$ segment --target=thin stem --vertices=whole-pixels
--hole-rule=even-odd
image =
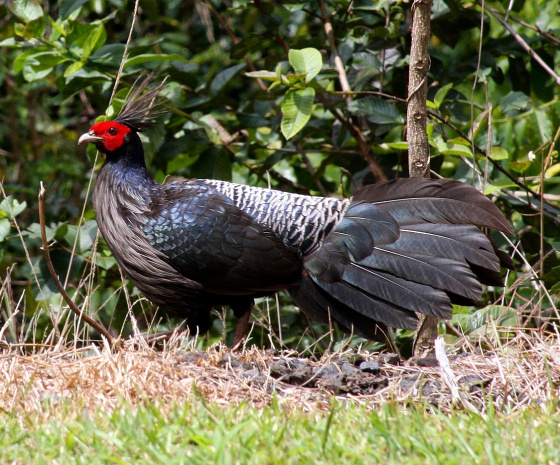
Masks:
[[[351,92],[351,90],[345,68],[337,49],[334,32],[330,18],[326,8],[324,0],[319,0],[325,32],[329,41],[335,67],[338,73],[341,87],[343,92]],[[348,95],[347,102],[350,103],[351,99]]]
[[[42,244],[45,260],[50,274],[57,288],[71,310],[81,319],[93,328],[106,339],[112,348],[119,348],[122,342],[120,338],[116,339],[111,336],[107,329],[88,315],[78,308],[69,295],[60,281],[52,262],[46,233],[44,207],[45,194],[46,192],[42,181],[38,197],[39,216]]]
[[[560,85],[560,78],[544,61],[524,40],[505,20],[501,18],[497,11],[489,7],[483,2],[481,0],[477,0],[477,4],[487,11],[509,32],[520,45],[535,61],[539,63],[542,68],[554,79],[557,85]]]

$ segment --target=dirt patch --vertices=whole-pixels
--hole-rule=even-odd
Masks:
[[[333,398],[367,404],[373,406],[390,400],[406,404],[410,402],[427,402],[443,409],[455,407],[484,412],[492,401],[494,408],[517,409],[527,405],[539,404],[558,396],[560,383],[560,340],[530,340],[524,336],[496,351],[481,351],[472,347],[467,351],[452,347],[447,348],[449,366],[445,370],[436,358],[402,361],[394,354],[355,353],[351,352],[331,354],[315,361],[300,357],[295,353],[251,348],[234,353],[222,346],[203,351],[178,348],[161,351],[134,348],[132,343],[116,354],[93,347],[83,349],[41,353],[28,356],[22,355],[13,348],[0,353],[0,408],[5,411],[25,412],[31,410],[42,410],[70,402],[80,408],[111,410],[124,400],[133,405],[148,402],[170,405],[190,401],[194,395],[223,406],[247,402],[264,407],[269,404],[274,394],[287,408],[315,409],[328,407]]]

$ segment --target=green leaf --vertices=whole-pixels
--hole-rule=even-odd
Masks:
[[[527,95],[522,92],[516,91],[510,93],[501,100],[500,104],[502,108],[503,113],[509,116],[513,116],[517,114],[521,111],[525,110],[530,103],[530,99]]]
[[[83,43],[82,48],[82,56],[81,58],[83,62],[86,58],[89,57],[93,50],[95,50],[98,43],[102,38],[105,32],[105,28],[103,24],[99,24],[91,30],[86,39]]]
[[[280,79],[275,72],[267,71],[253,71],[255,72],[250,72],[244,73],[246,77],[259,78],[266,81],[275,82],[279,80]]]
[[[461,156],[465,156],[471,158],[473,157],[472,151],[467,147],[461,144],[447,143],[444,149],[440,150],[441,154],[448,155]]]
[[[449,83],[438,90],[434,98],[434,102],[435,106],[439,109],[445,98],[450,89],[453,87],[453,83]]]
[[[191,167],[190,173],[194,177],[208,179],[218,179],[227,181],[231,181],[232,177],[232,161],[228,152],[221,148],[216,146],[212,146],[202,153],[196,162]]]
[[[518,172],[516,173],[522,174],[530,167],[531,163],[532,162],[526,161],[517,161],[509,163],[509,168],[513,171]]]
[[[81,61],[80,61],[72,63],[70,66],[68,66],[63,75],[65,78],[69,76],[70,76],[78,71],[83,67],[85,63]]]
[[[79,8],[89,0],[61,0],[59,8],[59,16],[62,20],[66,20],[70,15],[73,12]]]
[[[47,51],[47,47],[36,47],[25,51],[17,55],[14,60],[13,65],[13,70],[17,73],[21,72],[24,66],[28,57],[34,54]]]
[[[7,219],[1,219],[0,222],[0,242],[4,241],[10,232],[11,227],[10,225],[10,221]]]
[[[469,138],[471,139],[475,139],[487,118],[489,113],[490,113],[490,109],[487,109],[483,111],[483,112],[479,114],[473,123],[473,124],[469,130]]]
[[[54,67],[64,62],[69,61],[68,59],[60,55],[56,52],[39,52],[28,56],[23,67],[23,76],[26,81],[31,82],[42,79],[51,73]]]
[[[79,227],[75,225],[68,225],[65,234],[63,230],[65,242],[72,248],[76,242],[76,238],[78,235],[77,244],[77,249],[78,253],[83,254],[91,249],[97,234],[97,223],[92,220],[88,220],[87,222]]]
[[[372,52],[367,51],[365,52],[357,52],[352,55],[352,66],[357,69],[361,69],[365,68],[368,69],[372,68],[377,69],[382,69],[382,64]]]
[[[556,175],[560,173],[560,163],[556,163],[548,168],[545,172],[544,176],[546,177],[544,178],[551,178],[556,177]]]
[[[8,6],[11,11],[16,16],[22,21],[26,23],[33,21],[43,16],[43,11],[38,0],[11,0],[8,2]]]
[[[465,333],[469,335],[484,334],[489,329],[488,326],[493,326],[493,325],[506,327],[511,326],[517,326],[517,312],[513,307],[498,305],[491,305],[474,312],[469,322],[464,329]]]
[[[509,155],[508,151],[501,147],[492,147],[489,154],[489,157],[494,160],[504,160],[509,159]]]
[[[108,270],[112,268],[117,264],[116,259],[110,256],[107,257],[99,255],[96,258],[96,262],[97,264],[101,269]]]
[[[287,79],[287,83],[289,86],[293,86],[298,83],[307,75],[304,74],[288,74],[284,76],[282,76],[284,83]]]
[[[18,200],[10,196],[9,196],[0,202],[0,210],[4,212],[6,217],[11,220],[17,216],[26,209],[26,201],[20,203]]]
[[[140,64],[148,62],[173,61],[177,61],[188,62],[188,60],[182,56],[177,54],[143,54],[132,57],[128,59],[125,63],[124,68],[126,68]]]
[[[21,47],[21,44],[18,42],[16,42],[15,37],[10,37],[0,41],[0,47],[19,48]]]
[[[97,64],[98,63],[114,66],[117,66],[120,62],[122,58],[124,52],[125,46],[124,44],[108,44],[110,45],[105,45],[98,49],[95,53],[90,56],[90,60],[94,60]]]
[[[294,49],[290,49],[289,54],[289,62],[298,74],[306,75],[305,83],[309,83],[321,71],[323,62],[321,53],[316,48],[306,48],[301,50]]]
[[[280,105],[283,115],[281,126],[281,130],[285,138],[289,139],[298,133],[305,125],[308,121],[311,115],[314,100],[315,92],[313,88],[308,88],[304,89],[289,89],[286,93]]]
[[[463,145],[467,147],[471,147],[471,142],[468,141],[462,137],[457,137],[448,140],[448,143]]]
[[[96,24],[73,22],[73,26],[70,33],[67,35],[66,40],[70,50],[75,56],[80,57],[80,61],[85,61],[92,53],[102,47],[107,38],[107,35],[104,24],[100,23]]]
[[[45,20],[43,16],[39,18],[28,22],[24,25],[19,23],[15,24],[14,31],[18,36],[22,37],[27,40],[36,39],[42,37],[45,30]]]
[[[501,179],[503,180],[499,180],[495,181],[491,184],[486,185],[484,192],[485,195],[489,195],[504,188],[509,188],[516,187],[515,183],[508,179]]]
[[[218,94],[231,79],[239,72],[246,67],[246,63],[242,63],[225,69],[216,74],[210,86],[210,90],[213,95]]]
[[[391,148],[398,150],[408,150],[408,143],[405,141],[400,141],[398,142],[394,142],[385,144]]]
[[[367,97],[353,101],[348,106],[348,110],[352,113],[361,116],[366,116],[371,121],[378,124],[403,124],[403,118],[396,107],[391,103],[377,97]]]

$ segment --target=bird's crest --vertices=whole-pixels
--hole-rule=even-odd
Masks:
[[[157,85],[149,88],[148,86],[153,78],[153,74],[150,74],[139,83],[143,76],[137,78],[131,88],[119,113],[114,120],[126,125],[136,131],[141,132],[154,126],[158,118],[167,112],[163,105],[163,101],[159,94],[164,87],[167,78]]]

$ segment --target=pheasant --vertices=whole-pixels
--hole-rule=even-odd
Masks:
[[[211,309],[216,306],[230,306],[238,320],[234,334],[234,346],[241,340],[247,328],[254,299],[286,290],[300,310],[319,322],[335,321],[342,330],[372,340],[382,340],[388,327],[416,329],[418,312],[447,320],[452,314],[452,303],[471,304],[481,299],[482,285],[502,285],[501,266],[511,267],[511,259],[498,249],[479,228],[485,227],[513,235],[513,228],[496,205],[471,186],[454,180],[415,178],[387,181],[361,187],[350,199],[340,199],[309,196],[209,179],[171,179],[165,184],[158,183],[150,175],[145,163],[143,148],[138,133],[153,125],[161,110],[151,107],[163,84],[147,89],[147,80],[132,92],[115,120],[95,124],[79,138],[79,144],[91,143],[107,157],[98,175],[93,195],[93,204],[100,231],[125,274],[150,301],[171,313],[183,317],[191,334],[207,332],[211,324]]]

